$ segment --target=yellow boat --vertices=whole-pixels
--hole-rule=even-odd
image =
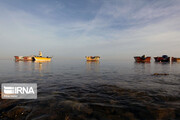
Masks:
[[[42,62],[47,62],[45,61],[50,62],[52,58],[53,57],[42,57],[42,52],[40,50],[39,55],[40,56],[35,56],[33,57],[33,61]]]
[[[37,56],[39,57],[33,57],[34,61],[38,61],[42,62],[46,61],[50,62],[51,61],[51,57],[43,57]]]
[[[99,61],[100,57],[98,56],[86,56],[86,60],[89,61]]]

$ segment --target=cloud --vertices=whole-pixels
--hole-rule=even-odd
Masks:
[[[74,11],[67,4],[59,3],[60,7],[47,4],[39,4],[39,12],[37,13],[20,8],[12,7],[6,4],[0,6],[0,40],[2,47],[0,48],[1,52],[0,54],[8,53],[10,55],[14,55],[15,53],[24,54],[29,54],[33,51],[38,51],[41,49],[52,54],[75,56],[82,56],[90,54],[97,54],[106,57],[115,55],[114,57],[122,55],[125,57],[132,56],[135,54],[142,54],[146,53],[151,54],[162,54],[162,51],[167,53],[176,55],[176,51],[179,50],[178,43],[179,45],[180,19],[180,7],[179,9],[180,2],[175,0],[173,1],[145,1],[139,0],[135,1],[133,0],[123,1],[116,0],[112,1],[105,1],[99,2],[95,10],[90,9],[91,7],[85,10],[87,15],[91,14],[90,19],[84,19],[84,14],[74,17],[70,17],[75,14],[70,12]],[[91,5],[97,4],[97,1],[91,1]],[[71,9],[68,13],[66,9]],[[79,13],[82,10],[78,10]]]

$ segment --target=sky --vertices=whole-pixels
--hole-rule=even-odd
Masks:
[[[16,55],[18,56],[23,55],[37,55],[39,51],[42,51],[44,56],[51,56],[58,58],[84,59],[84,56],[92,56],[99,55],[103,59],[133,59],[133,56],[142,55],[144,54],[148,56],[161,56],[164,54],[171,56],[180,57],[180,0],[0,0],[0,59],[9,59]]]

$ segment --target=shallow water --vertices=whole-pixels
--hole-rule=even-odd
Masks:
[[[136,63],[133,61],[112,61],[88,62],[81,60],[70,61],[54,60],[51,62],[46,63],[24,62],[17,62],[9,60],[0,60],[0,83],[37,83],[38,87],[38,99],[34,100],[4,100],[0,99],[0,119],[5,120],[13,120],[15,119],[20,120],[24,119],[31,120],[31,119],[38,120],[54,119],[61,120],[167,120],[173,120],[180,119],[180,63],[175,63],[171,64],[167,63]],[[170,75],[152,75],[155,73],[166,73]]]

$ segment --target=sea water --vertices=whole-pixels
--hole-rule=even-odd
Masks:
[[[10,100],[6,99],[0,99],[0,119],[5,120],[12,120],[16,119],[21,120],[25,119],[28,120],[34,119],[35,120],[50,120],[48,119],[59,120],[167,120],[173,120],[180,119],[180,63],[154,63],[153,61],[150,63],[136,63],[133,61],[124,61],[120,60],[114,61],[102,60],[98,62],[87,62],[84,60],[57,60],[53,59],[52,62],[22,62],[24,61],[17,62],[10,60],[0,60],[0,84],[5,83],[37,83],[37,87],[38,94],[36,99],[23,100],[23,99]],[[165,73],[168,75],[154,75],[154,73]]]

